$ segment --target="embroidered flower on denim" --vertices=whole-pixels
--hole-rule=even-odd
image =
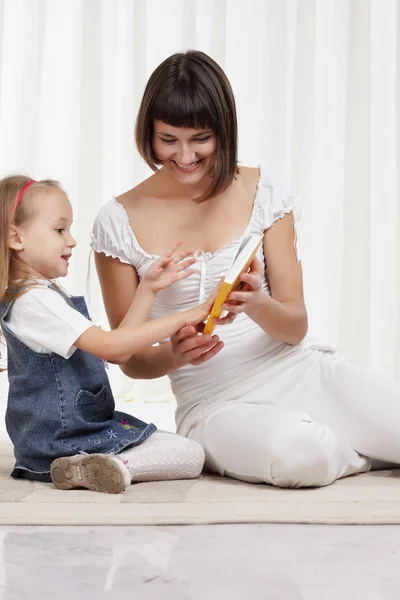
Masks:
[[[117,438],[117,434],[112,430],[106,430],[105,433],[106,436],[109,437],[110,440],[116,438]]]
[[[130,424],[129,421],[123,420],[122,419],[119,423],[127,430],[135,430],[138,428],[135,426]]]

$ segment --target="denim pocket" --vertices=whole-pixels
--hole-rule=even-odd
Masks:
[[[109,393],[106,386],[102,386],[98,393],[96,394],[86,390],[81,390],[77,395],[75,401],[75,407],[77,415],[86,422],[100,422],[108,420],[112,418],[113,410],[112,404],[109,400]]]

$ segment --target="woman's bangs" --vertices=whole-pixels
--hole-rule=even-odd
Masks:
[[[153,120],[161,121],[173,127],[181,127],[199,129],[210,129],[217,134],[217,123],[213,115],[214,111],[207,100],[199,95],[189,91],[176,88],[172,91],[166,88],[158,97],[153,106]]]

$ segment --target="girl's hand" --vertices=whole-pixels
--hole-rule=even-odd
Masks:
[[[195,258],[192,251],[178,251],[178,247],[183,243],[179,241],[170,248],[158,259],[151,265],[142,278],[142,282],[149,286],[154,295],[161,290],[166,288],[177,282],[190,276],[194,272],[189,267],[196,262]]]
[[[256,257],[251,265],[249,273],[242,274],[240,278],[244,285],[240,289],[229,294],[226,303],[223,304],[222,308],[228,311],[228,316],[213,320],[216,325],[231,323],[237,315],[243,312],[251,316],[250,313],[258,310],[264,297],[264,293],[262,289],[262,282],[263,268],[260,260]]]
[[[183,314],[185,317],[185,326],[199,326],[200,331],[203,327],[202,326],[203,322],[208,316],[210,313],[218,293],[221,284],[219,284],[213,291],[205,302],[195,307],[184,312]]]

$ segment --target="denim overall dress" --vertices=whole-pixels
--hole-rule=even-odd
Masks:
[[[54,459],[83,452],[116,454],[128,447],[140,444],[156,430],[155,424],[146,424],[126,413],[115,411],[115,404],[103,360],[77,348],[68,360],[54,353],[37,353],[29,348],[8,329],[5,319],[12,306],[13,301],[0,303],[0,322],[7,345],[9,390],[6,414],[6,428],[14,447],[16,463],[11,475],[18,478],[50,482],[50,464]],[[87,318],[90,317],[83,297],[63,297],[66,301]],[[61,293],[50,285],[55,293]]]

